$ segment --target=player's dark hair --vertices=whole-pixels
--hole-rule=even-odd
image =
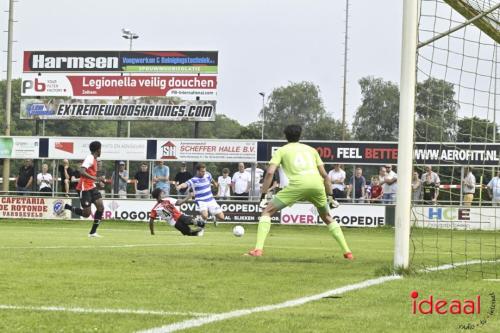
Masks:
[[[98,141],[94,141],[90,143],[89,148],[91,152],[92,153],[93,153],[100,149],[101,147],[101,143]]]
[[[151,194],[154,199],[158,200],[159,196],[160,197],[162,190],[161,188],[157,188],[153,190]]]
[[[284,133],[288,142],[298,142],[300,138],[301,134],[301,126],[299,125],[289,125],[284,129]]]
[[[203,163],[199,163],[198,165],[197,163],[196,170],[198,171],[204,168],[206,168],[206,165]]]

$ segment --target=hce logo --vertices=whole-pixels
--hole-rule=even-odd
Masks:
[[[33,79],[35,80],[24,80],[22,83],[22,92],[25,93],[29,90],[33,90],[32,89],[37,92],[42,92],[46,91],[46,85],[45,83],[38,80],[38,78]]]
[[[455,299],[449,300],[434,298],[433,294],[426,299],[418,300],[419,295],[417,291],[413,291],[409,294],[412,299],[412,314],[416,314],[418,313],[426,315],[435,313],[440,315],[451,314],[481,314],[481,296],[477,295],[475,299],[467,299],[461,300]]]

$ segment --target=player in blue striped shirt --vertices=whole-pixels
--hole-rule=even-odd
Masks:
[[[215,200],[213,196],[211,187],[212,183],[216,184],[210,173],[206,171],[206,166],[203,162],[196,166],[197,171],[196,175],[184,183],[180,184],[176,188],[178,192],[186,188],[194,190],[194,200],[197,205],[201,215],[204,220],[208,220],[208,213],[212,214],[217,219],[220,221],[224,221],[224,214],[220,206]]]

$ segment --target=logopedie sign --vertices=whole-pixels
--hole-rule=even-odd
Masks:
[[[215,74],[218,70],[218,51],[24,51],[23,64],[23,72],[45,73],[56,72],[125,72],[195,74]]]
[[[156,201],[154,200],[114,200],[104,199],[104,206],[105,208],[103,218],[108,219],[139,221],[148,221],[150,212]],[[239,201],[240,202],[219,200],[218,202],[224,213],[226,222],[234,222],[239,223],[252,222],[256,222],[261,211],[258,203]],[[200,215],[194,202],[187,202],[178,207],[183,213],[192,216]],[[279,212],[272,217],[272,222],[279,222]],[[171,200],[174,204],[176,200]],[[88,219],[92,219],[91,215]],[[95,210],[94,206],[92,209]]]
[[[385,224],[385,207],[381,206],[375,206],[363,205],[361,209],[359,205],[342,205],[339,209],[338,214],[334,214],[334,219],[338,221],[342,226],[363,227],[377,227]],[[106,199],[104,202],[105,209],[104,214],[104,219],[130,220],[133,221],[148,221],[150,212],[155,202],[154,200],[118,200]],[[261,213],[261,209],[258,202],[217,200],[224,213],[226,222],[243,223],[256,223]],[[309,204],[296,204],[292,206],[285,208],[280,212],[276,213],[272,218],[272,223],[312,225],[318,223],[318,216],[313,206]],[[182,212],[191,216],[198,216],[199,213],[195,202],[188,202],[183,204],[179,207]],[[362,210],[363,214],[358,214]],[[338,219],[339,215],[343,217]]]
[[[363,205],[361,210],[359,205],[342,204],[337,208],[331,211],[331,215],[341,226],[358,227],[376,227],[385,225],[385,206],[369,205]],[[303,204],[295,204],[289,207],[282,209],[281,214],[281,224],[314,224],[323,223],[316,209],[312,204],[305,203]]]
[[[163,100],[157,100],[153,102],[140,102],[140,100],[110,100],[106,101],[98,100],[76,100],[45,98],[46,99],[28,99],[26,98],[21,100],[21,119],[42,119],[51,120],[55,119],[66,120],[78,119],[93,120],[144,120],[167,121],[215,121],[215,115],[216,101],[194,100],[181,100],[174,102],[166,98]]]
[[[21,92],[22,96],[29,96],[38,97],[42,96],[61,97],[108,97],[131,96],[152,96],[157,97],[162,96],[177,97],[185,99],[194,99],[198,97],[202,99],[215,99],[217,94],[217,76],[183,75],[138,75],[134,76],[106,75],[76,75],[23,73],[22,77]]]

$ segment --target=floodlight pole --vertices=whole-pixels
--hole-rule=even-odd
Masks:
[[[139,38],[139,35],[127,29],[122,29],[122,37],[129,40],[129,51],[132,51],[133,47],[133,40]],[[131,137],[130,136],[131,129],[131,125],[130,121],[131,120],[127,121],[127,138]],[[129,159],[128,161],[127,159],[126,165],[127,171],[130,177]]]
[[[348,41],[349,7],[349,0],[346,0],[346,13],[345,24],[344,57],[343,80],[343,86],[342,109],[342,140],[345,140],[346,134],[346,105],[347,83],[347,72],[348,50]]]
[[[13,20],[14,10],[14,0],[10,0],[9,3],[8,30],[8,39],[7,62],[7,73],[6,98],[5,113],[4,136],[10,136],[11,117],[11,113],[12,83],[12,55],[13,33],[13,26],[14,18]],[[3,160],[3,182],[2,189],[5,193],[9,191],[10,165],[10,159],[7,158]]]
[[[409,264],[409,248],[410,228],[411,206],[411,187],[414,138],[414,122],[415,100],[416,74],[416,56],[418,39],[418,18],[419,0],[404,0],[403,9],[402,47],[401,64],[400,87],[399,126],[398,155],[398,189],[396,199],[395,230],[394,265],[394,269],[403,268],[408,268]]]

